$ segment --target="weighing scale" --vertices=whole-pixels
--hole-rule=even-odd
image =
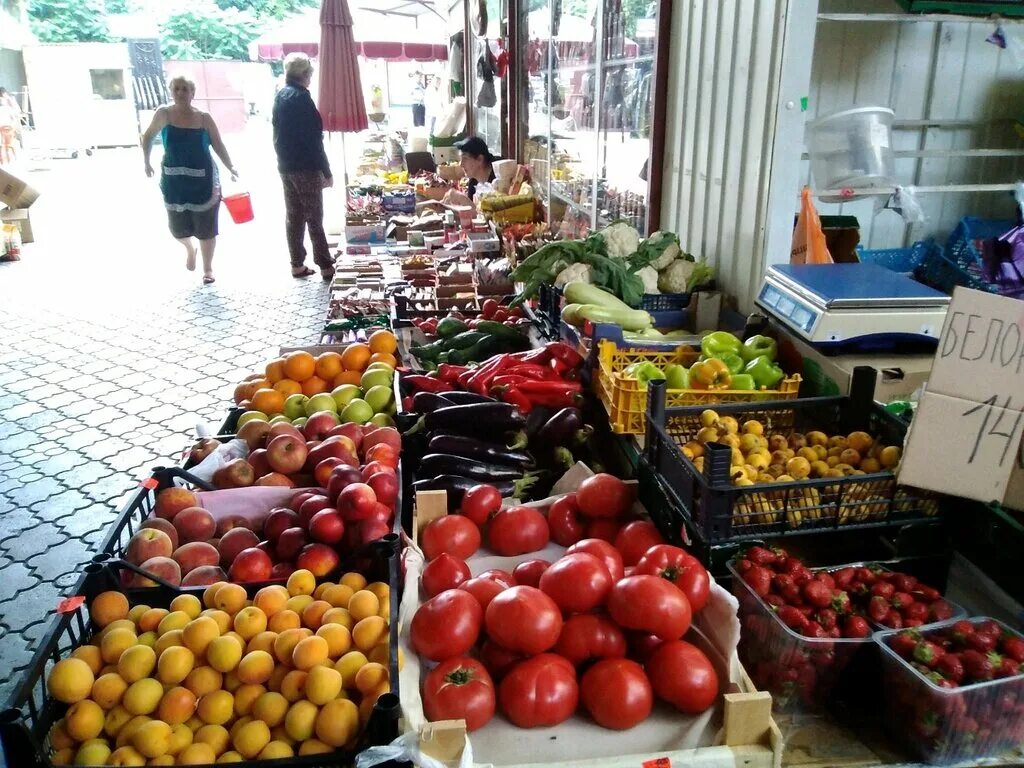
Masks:
[[[871,263],[840,263],[827,265],[778,265],[769,267],[756,302],[759,307],[797,336],[823,351],[829,352],[935,346],[942,329],[950,297],[903,275]]]

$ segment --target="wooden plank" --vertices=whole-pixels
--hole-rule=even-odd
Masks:
[[[762,743],[769,734],[771,726],[771,711],[772,697],[768,692],[761,691],[746,693],[730,693],[724,695],[724,740],[727,747]]]
[[[445,762],[456,760],[460,757],[465,746],[467,733],[465,719],[430,722],[423,726],[420,731],[420,740],[419,747],[421,752],[429,757]]]
[[[442,491],[416,491],[413,526],[414,542],[418,543],[419,535],[423,528],[435,519],[447,515],[447,492]]]

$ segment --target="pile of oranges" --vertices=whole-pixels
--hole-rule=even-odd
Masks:
[[[124,594],[116,591],[101,593],[89,606],[97,635],[54,666],[46,680],[51,696],[70,707],[49,733],[53,765],[195,765],[324,753],[355,745],[378,697],[390,690],[388,626],[390,591],[384,582],[369,583],[360,573],[346,573],[338,583],[316,584],[312,572],[294,571],[287,584],[264,587],[250,601],[241,585],[219,582],[207,588],[202,597],[182,593],[166,609],[130,604]]]
[[[388,330],[377,330],[364,342],[352,343],[341,352],[327,351],[316,356],[304,351],[295,351],[267,363],[263,372],[252,374],[234,388],[235,405],[269,414],[281,413],[286,399],[293,394],[302,394],[311,397],[317,394],[330,392],[336,387],[347,384],[359,385],[363,373],[372,363],[382,363],[395,369],[398,365],[396,337]]]

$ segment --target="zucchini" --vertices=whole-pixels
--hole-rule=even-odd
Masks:
[[[495,336],[499,338],[511,339],[521,341],[526,337],[515,329],[504,325],[503,323],[489,320],[479,320],[476,325],[475,330]]]
[[[576,303],[568,304],[562,309],[561,315],[561,319],[569,325],[580,327],[583,323],[583,322],[579,315],[579,310],[583,305]]]
[[[573,281],[566,284],[563,289],[563,295],[568,303],[601,306],[609,309],[620,310],[633,310],[628,305],[612,294],[595,285],[581,281]]]
[[[442,338],[449,338],[469,330],[468,326],[463,322],[456,318],[452,317],[445,317],[438,322],[437,329],[438,336]]]
[[[444,340],[448,351],[466,349],[473,346],[484,338],[488,338],[492,335],[482,331],[472,330],[466,331]]]
[[[594,323],[609,323],[621,326],[624,330],[633,331],[643,331],[653,327],[653,321],[649,313],[642,310],[624,309],[611,309],[603,306],[593,305],[582,305],[578,311],[579,316]]]

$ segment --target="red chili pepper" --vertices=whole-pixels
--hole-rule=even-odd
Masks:
[[[407,396],[403,398],[402,403],[403,411],[407,412],[411,412],[413,409],[413,396]]]
[[[511,372],[507,373],[503,372],[491,379],[490,388],[499,387],[515,387],[524,382],[530,380],[526,377]]]
[[[535,406],[544,406],[553,408],[578,407],[583,404],[583,397],[581,393],[569,390],[558,391],[531,393],[520,392]]]
[[[456,383],[460,375],[470,369],[465,366],[460,366],[447,363],[441,363],[437,370],[438,377],[443,381],[452,384]]]
[[[508,373],[518,375],[528,379],[543,380],[550,378],[551,369],[539,364],[531,363],[519,363],[509,368]]]
[[[526,395],[565,392],[579,393],[582,385],[578,382],[569,382],[561,380],[553,381],[538,381],[533,380],[522,383],[517,387]]]
[[[482,364],[477,370],[473,377],[468,380],[467,389],[482,395],[486,394],[489,388],[491,380],[499,373],[512,365],[509,355],[498,355]]]
[[[563,342],[554,341],[556,342],[549,342],[545,347],[551,356],[567,364],[572,367],[577,367],[583,365],[583,358],[574,348]]]
[[[509,387],[507,388],[500,388],[498,395],[502,401],[513,405],[524,415],[528,414],[532,409],[534,404],[530,399],[514,388]]]
[[[551,358],[551,353],[546,346],[533,350],[511,354],[510,357],[520,363],[530,363],[545,364],[549,362]]]
[[[453,389],[452,385],[440,379],[424,375],[405,376],[401,380],[418,391],[423,391],[435,393],[439,392],[450,391]]]

